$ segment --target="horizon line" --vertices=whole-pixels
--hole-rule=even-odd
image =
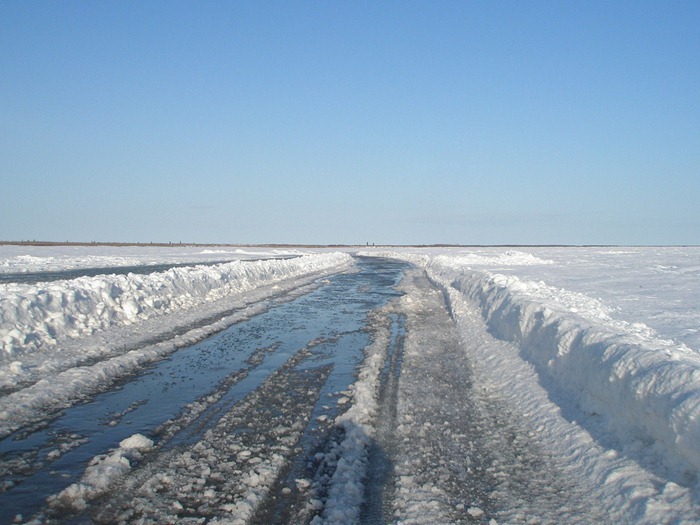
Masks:
[[[190,247],[241,247],[278,248],[403,248],[486,248],[531,247],[535,248],[560,247],[700,247],[700,244],[638,244],[574,243],[533,243],[461,244],[457,243],[409,244],[345,244],[341,243],[325,244],[291,243],[209,243],[187,242],[134,242],[100,241],[11,241],[0,240],[0,246],[12,245],[23,246],[85,246],[138,247],[171,247],[175,246]]]

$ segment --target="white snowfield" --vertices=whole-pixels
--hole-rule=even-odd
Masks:
[[[182,264],[195,265],[199,263],[218,262],[224,261],[297,256],[307,254],[311,250],[301,249],[239,248],[225,246],[219,247],[183,246],[173,245],[169,247],[144,245],[136,246],[115,246],[95,245],[73,246],[46,246],[2,245],[0,249],[0,275],[45,272],[54,272],[77,269],[92,268],[110,268],[164,264]]]

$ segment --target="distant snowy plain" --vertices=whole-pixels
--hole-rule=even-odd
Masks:
[[[359,254],[405,260],[426,271],[433,285],[442,291],[465,354],[470,360],[475,379],[507,401],[577,484],[593,496],[612,523],[697,523],[700,519],[700,247],[597,248],[364,248]],[[149,275],[103,275],[36,283],[0,283],[0,386],[5,394],[0,400],[0,434],[5,435],[40,416],[47,405],[62,399],[68,404],[78,391],[98,385],[218,330],[216,316],[231,309],[235,301],[255,303],[273,286],[298,286],[301,281],[350,268],[349,255],[331,250],[212,249],[192,248],[27,247],[0,246],[0,273],[15,274],[155,264],[193,264]],[[364,472],[361,461],[343,472],[346,484],[330,490],[327,501],[312,500],[318,511],[313,523],[356,522],[358,502],[341,487],[362,485]],[[338,426],[352,420],[371,434],[376,409],[372,379],[377,377],[378,366],[368,350],[350,411],[338,418]],[[155,330],[166,331],[191,327],[180,339],[163,341],[166,350],[150,348],[128,358],[117,351],[126,336],[135,348]],[[537,509],[514,503],[490,523],[537,523]],[[429,502],[414,505],[419,516],[404,515],[406,522],[428,523],[440,513]],[[86,363],[96,361],[112,363],[83,377],[76,371]],[[485,515],[479,507],[466,505],[466,517],[476,523]],[[563,518],[554,504],[540,514],[553,522]],[[366,442],[360,439],[349,449],[361,459]],[[409,494],[416,489],[399,481],[396,493]],[[147,453],[151,443],[133,439]],[[112,455],[119,460],[126,452],[117,450]]]

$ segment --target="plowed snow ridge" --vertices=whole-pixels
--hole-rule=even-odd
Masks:
[[[282,260],[237,261],[211,266],[182,267],[145,275],[106,275],[33,285],[12,283],[0,285],[0,340],[4,352],[0,353],[0,360],[8,360],[47,346],[52,346],[64,340],[89,335],[116,325],[129,325],[151,318],[189,309],[236,294],[241,294],[263,285],[348,263],[350,255],[332,252]]]

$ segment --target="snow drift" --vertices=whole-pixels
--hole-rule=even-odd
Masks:
[[[242,294],[261,285],[295,277],[349,263],[350,255],[339,253],[311,255],[283,260],[238,261],[211,266],[180,267],[152,274],[105,275],[32,285],[11,283],[0,285],[0,342],[2,349],[0,361],[58,344],[63,340],[82,337],[118,325],[129,325],[148,319],[189,309],[224,298],[232,294]]]
[[[684,345],[656,337],[654,331],[642,324],[613,320],[600,302],[584,295],[554,288],[545,284],[468,267],[458,258],[442,256],[432,258],[407,255],[398,255],[424,267],[433,281],[444,289],[456,289],[459,295],[479,308],[491,332],[499,338],[517,344],[522,357],[534,366],[544,386],[565,413],[572,408],[600,421],[615,438],[619,447],[637,456],[642,447],[648,461],[664,464],[666,468],[695,477],[700,470],[700,356]],[[454,301],[454,294],[445,294],[449,301]]]

